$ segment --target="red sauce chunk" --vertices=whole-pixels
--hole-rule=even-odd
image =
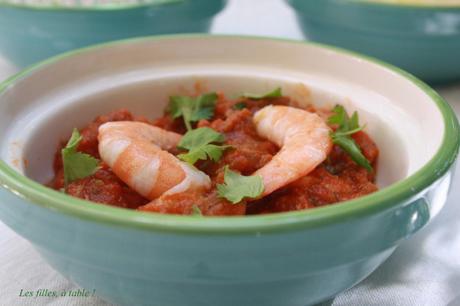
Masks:
[[[369,171],[355,163],[339,146],[334,145],[327,159],[307,175],[277,190],[264,198],[253,200],[247,200],[234,204],[219,196],[215,186],[224,182],[224,166],[245,175],[250,175],[270,161],[279,149],[274,143],[260,137],[257,133],[252,118],[256,111],[267,105],[296,105],[287,97],[253,100],[244,99],[228,100],[223,95],[219,95],[212,119],[199,121],[194,127],[209,127],[225,135],[225,145],[231,145],[232,149],[224,151],[222,158],[216,162],[209,160],[199,161],[194,165],[211,177],[212,187],[209,191],[198,191],[175,194],[164,197],[160,204],[151,203],[119,179],[106,164],[101,162],[101,166],[93,175],[71,182],[65,190],[69,195],[102,204],[146,211],[175,214],[191,214],[194,206],[198,207],[203,215],[250,215],[301,210],[334,204],[362,196],[376,191],[375,179],[375,168],[379,153],[377,146],[365,132],[361,131],[351,136],[361,149],[363,154],[371,164],[374,170]],[[182,118],[174,119],[168,114],[151,122],[145,118],[133,116],[129,111],[123,109],[98,117],[80,131],[82,138],[77,150],[89,154],[94,157],[100,159],[97,139],[99,126],[109,121],[139,121],[148,123],[183,135],[186,131]],[[61,151],[66,142],[63,143],[56,153],[54,163],[55,177],[49,185],[56,190],[64,189],[63,169]],[[331,114],[327,111],[318,111],[309,106],[308,111],[316,112],[323,117]],[[179,149],[172,149],[170,153],[179,154]],[[245,106],[236,108],[236,104]]]

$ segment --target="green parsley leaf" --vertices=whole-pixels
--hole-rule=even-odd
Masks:
[[[178,158],[192,165],[193,165],[199,160],[205,160],[210,159],[215,162],[219,161],[223,154],[224,150],[232,146],[221,146],[209,144],[204,146],[190,150],[190,152],[177,155]]]
[[[219,196],[225,198],[234,204],[241,202],[245,198],[256,198],[260,196],[264,191],[264,187],[262,177],[258,176],[244,176],[240,174],[229,169],[226,165],[224,171],[224,184],[218,184],[217,188]]]
[[[359,119],[357,111],[353,112],[352,116],[349,122],[349,129],[352,130],[358,130],[362,129],[359,125]]]
[[[64,147],[61,151],[64,173],[64,180],[65,186],[74,181],[78,179],[82,179],[95,173],[97,171],[100,161],[90,155],[83,153],[77,151],[78,145],[82,139],[80,134],[77,129],[74,129],[72,135],[65,148]]]
[[[343,128],[341,129],[347,128],[348,130],[348,116],[346,112],[344,107],[340,105],[336,105],[332,110],[334,114],[335,115],[331,115],[328,119],[328,123],[332,124],[336,124],[339,125],[339,129]]]
[[[281,87],[279,87],[270,92],[265,94],[258,94],[246,93],[242,95],[242,97],[253,100],[258,100],[274,98],[282,97],[282,91]]]
[[[215,104],[217,100],[217,93],[209,93],[197,97],[179,96],[171,96],[167,112],[169,112],[173,118],[183,117],[184,122],[188,131],[192,129],[192,123],[198,121],[202,119],[209,119],[213,116],[214,112]]]
[[[241,110],[247,107],[246,103],[244,102],[241,102],[234,104],[232,108],[236,110]]]
[[[189,131],[184,135],[178,145],[178,148],[188,150],[188,153],[179,154],[177,157],[186,162],[193,165],[199,160],[205,160],[210,159],[216,162],[219,161],[223,154],[223,151],[232,146],[225,145],[217,145],[211,143],[223,143],[225,139],[223,134],[219,133],[212,129],[207,127],[204,127]]]
[[[337,131],[331,132],[331,138],[334,144],[336,144],[349,154],[352,160],[369,171],[372,171],[372,167],[370,163],[367,159],[363,154],[360,148],[351,136],[353,134],[357,132],[362,130],[365,126],[359,127],[359,117],[356,111],[353,113],[350,119],[344,107],[340,105],[336,105],[333,110],[334,115],[330,116],[327,123],[334,124],[338,125]]]
[[[197,216],[199,217],[203,216],[203,215],[200,209],[197,205],[193,205],[192,207],[192,211],[191,215],[193,216]]]
[[[211,128],[207,127],[201,127],[203,128],[198,128],[188,132],[183,136],[178,145],[179,148],[186,149],[190,150],[191,149],[211,143],[215,142],[216,143],[224,143],[225,139],[224,135],[218,132]]]
[[[351,137],[347,136],[342,136],[336,137],[332,136],[332,139],[334,143],[338,145],[345,151],[349,154],[353,161],[354,161],[359,165],[363,167],[369,171],[372,171],[372,167],[369,162],[366,158],[362,153],[359,147],[356,143]]]

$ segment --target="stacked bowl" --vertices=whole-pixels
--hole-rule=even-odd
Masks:
[[[227,0],[148,0],[143,2],[129,2],[117,1],[101,3],[78,2],[66,5],[35,1],[22,2],[0,2],[0,53],[19,67],[23,67],[56,54],[89,45],[112,40],[158,34],[189,32],[207,32],[215,15],[225,6]]]
[[[443,1],[430,1],[427,5],[416,4],[416,1],[405,1],[411,4],[401,4],[385,1],[327,0],[320,1],[312,0],[286,0],[294,9],[302,29],[309,39],[323,43],[331,44],[376,57],[398,66],[408,71],[427,82],[434,84],[445,83],[460,80],[460,62],[458,58],[460,51],[460,4],[441,5]]]

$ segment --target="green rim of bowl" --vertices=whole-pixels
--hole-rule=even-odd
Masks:
[[[450,170],[457,156],[460,142],[460,130],[457,118],[447,102],[426,84],[403,70],[378,60],[350,51],[322,44],[284,39],[248,36],[187,34],[181,34],[130,39],[97,45],[69,52],[38,63],[10,78],[0,84],[0,95],[17,81],[42,68],[70,56],[113,45],[125,44],[140,41],[159,41],[171,39],[189,39],[204,38],[221,39],[236,38],[240,39],[281,41],[294,44],[305,44],[317,46],[333,52],[352,56],[373,63],[398,75],[411,82],[428,95],[437,106],[443,117],[445,125],[443,140],[440,148],[429,162],[412,175],[370,195],[333,205],[307,210],[253,216],[233,217],[205,217],[170,215],[142,212],[96,204],[69,196],[44,186],[20,174],[7,165],[5,161],[0,160],[0,185],[27,201],[51,210],[89,221],[136,229],[186,234],[224,235],[230,234],[273,233],[304,228],[320,227],[362,217],[402,205],[435,182]]]
[[[378,7],[395,9],[402,8],[400,9],[423,10],[446,10],[450,11],[455,10],[460,10],[460,4],[454,5],[447,5],[425,4],[420,4],[402,3],[404,4],[393,3],[379,2],[371,0],[334,0],[343,3],[349,3],[355,5],[359,5],[371,7]]]
[[[103,11],[115,11],[150,7],[177,4],[192,0],[149,0],[149,2],[138,3],[116,4],[97,4],[89,6],[79,5],[81,6],[68,6],[56,4],[54,5],[46,5],[30,4],[26,3],[22,4],[8,2],[4,0],[0,0],[0,10],[2,7],[7,8],[21,9],[28,10],[40,11],[61,12],[80,12]]]

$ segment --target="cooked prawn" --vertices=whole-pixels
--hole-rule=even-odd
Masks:
[[[306,175],[324,161],[332,148],[332,143],[329,134],[331,130],[322,118],[316,114],[296,108],[287,106],[277,106],[269,105],[256,112],[253,118],[256,128],[258,134],[263,137],[275,143],[280,147],[280,151],[264,166],[256,171],[253,175],[260,175],[264,183],[264,191],[262,196],[267,195],[280,188]]]
[[[102,160],[110,166],[115,174],[125,183],[140,194],[148,199],[153,200],[161,196],[193,190],[210,188],[211,184],[210,178],[206,174],[183,162],[167,151],[177,146],[182,136],[145,123],[125,121],[109,122],[100,126],[98,135],[99,145],[99,152]]]

